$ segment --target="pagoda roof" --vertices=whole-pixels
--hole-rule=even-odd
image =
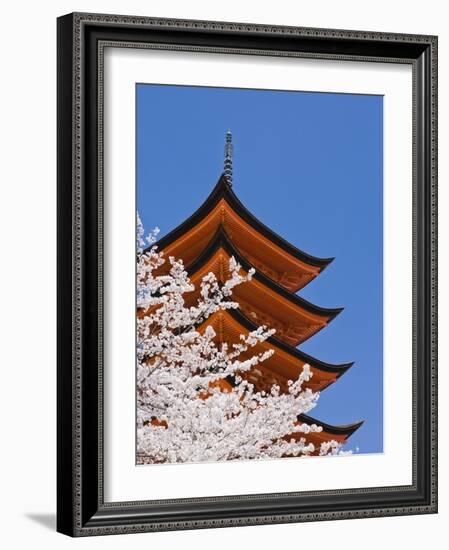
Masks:
[[[345,425],[331,425],[311,417],[305,414],[302,414],[297,416],[298,424],[305,423],[309,425],[315,424],[322,427],[322,431],[305,433],[299,432],[293,432],[284,437],[287,439],[293,439],[297,440],[304,438],[307,443],[313,443],[315,447],[315,451],[311,455],[319,455],[320,451],[321,443],[327,442],[333,440],[343,445],[353,433],[360,428],[363,423],[363,421]]]
[[[296,380],[302,371],[303,366],[307,363],[310,367],[313,375],[309,381],[304,383],[304,387],[310,388],[314,391],[321,391],[333,383],[352,366],[353,362],[341,364],[330,364],[317,359],[283,342],[273,335],[242,354],[242,358],[273,349],[274,354],[242,376],[246,378],[258,388],[268,390],[274,384],[278,384],[282,391],[287,391],[287,380]],[[257,329],[259,325],[255,324],[238,309],[218,310],[200,325],[199,330],[203,330],[208,326],[212,326],[216,332],[218,340],[230,344],[240,342],[240,335],[248,333]]]
[[[364,421],[360,421],[353,423],[342,425],[334,425],[321,421],[306,414],[298,414],[296,424],[300,425],[304,423],[310,426],[314,424],[321,427],[323,431],[306,433],[302,432],[292,432],[286,435],[285,439],[294,439],[298,440],[304,438],[307,443],[313,443],[315,447],[315,451],[311,454],[319,455],[321,443],[334,440],[343,445],[353,433],[360,428]],[[235,384],[233,380],[223,379],[214,383],[215,386],[219,386],[224,391],[231,391]],[[206,394],[201,398],[208,398]]]
[[[364,420],[353,423],[341,425],[332,425],[316,419],[308,415],[304,414],[300,414],[297,418],[299,422],[309,424],[307,425],[316,424],[321,426],[326,433],[335,436],[340,436],[349,437],[364,424]]]
[[[261,323],[277,329],[277,338],[295,347],[323,328],[343,310],[343,308],[324,308],[313,304],[286,289],[259,270],[240,253],[228,236],[225,230],[221,225],[214,236],[198,258],[186,268],[192,281],[195,285],[195,280],[204,276],[206,272],[213,271],[219,280],[223,282],[228,272],[228,262],[222,265],[220,253],[224,251],[228,259],[233,257],[247,273],[252,269],[256,270],[251,280],[234,288],[233,293],[242,310],[248,315],[248,313]],[[199,289],[187,297],[187,302],[196,299]]]
[[[328,435],[344,437],[346,438],[352,435],[365,421],[359,421],[354,423],[339,425],[332,425],[312,417],[306,414],[299,414],[296,420],[300,423],[304,423],[310,425],[316,424],[322,427],[324,432]],[[221,387],[222,391],[231,391],[234,386],[233,380],[222,379],[214,383],[214,385]]]
[[[307,433],[301,432],[292,432],[286,435],[285,439],[294,439],[298,440],[304,438],[307,443],[313,443],[315,447],[315,451],[311,454],[319,455],[321,443],[334,440],[343,445],[353,433],[360,428],[364,421],[360,421],[353,423],[342,425],[332,425],[312,417],[306,414],[298,414],[296,424],[300,425],[304,423],[310,426],[314,424],[322,428],[322,432],[311,432]],[[219,386],[224,391],[231,391],[235,384],[233,380],[223,379],[214,383],[215,386]],[[206,393],[203,398],[208,398]]]
[[[210,241],[210,237],[217,229],[220,224],[229,227],[228,235],[245,256],[251,256],[258,267],[291,291],[295,292],[309,282],[331,262],[334,258],[319,258],[306,253],[292,245],[265,225],[246,209],[234,192],[226,176],[222,174],[213,190],[203,204],[186,220],[156,243],[158,249],[183,260],[186,265],[195,260],[201,253],[205,245]]]

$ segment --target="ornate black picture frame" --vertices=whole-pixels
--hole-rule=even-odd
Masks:
[[[75,13],[58,18],[58,415],[58,463],[57,530],[71,536],[80,536],[265,524],[427,513],[437,513],[437,37],[431,36],[304,28]],[[166,49],[263,55],[301,56],[310,58],[410,64],[413,70],[413,365],[413,480],[412,485],[307,492],[196,498],[156,501],[149,492],[147,501],[110,503],[104,502],[103,487],[103,223],[102,122],[103,48],[104,43],[138,47],[155,44]]]

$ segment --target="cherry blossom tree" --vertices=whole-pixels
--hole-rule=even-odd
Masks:
[[[255,271],[242,275],[239,264],[231,257],[229,264],[229,278],[221,284],[212,272],[204,276],[199,289],[200,296],[194,306],[186,306],[185,295],[195,291],[181,260],[170,257],[166,259],[154,244],[159,229],[153,230],[146,239],[139,215],[137,218],[137,454],[139,464],[235,460],[242,459],[278,458],[285,456],[306,456],[317,451],[320,455],[340,453],[340,445],[335,441],[327,441],[318,449],[304,437],[307,433],[323,431],[320,425],[297,423],[297,415],[311,411],[320,395],[303,386],[313,376],[309,366],[305,365],[297,380],[288,381],[288,392],[281,392],[279,386],[273,385],[269,392],[259,391],[242,375],[268,359],[275,351],[249,354],[250,350],[276,332],[263,326],[247,334],[242,334],[238,343],[216,343],[216,333],[206,321],[216,312],[239,307],[232,299],[233,288],[250,280]],[[162,275],[160,269],[167,261],[170,267]],[[226,380],[231,380],[233,384],[222,384]]]

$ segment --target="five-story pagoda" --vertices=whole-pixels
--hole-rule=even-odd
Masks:
[[[185,221],[155,244],[166,257],[172,256],[183,261],[193,285],[198,289],[201,278],[212,271],[222,283],[228,278],[230,257],[234,257],[247,274],[253,267],[256,271],[251,280],[234,288],[232,299],[240,304],[238,309],[220,310],[207,319],[200,331],[210,324],[214,329],[218,343],[236,343],[241,334],[246,334],[262,325],[276,329],[275,334],[252,350],[259,353],[269,349],[275,350],[271,357],[244,375],[259,390],[269,390],[273,384],[279,385],[281,392],[287,391],[288,381],[297,379],[305,364],[309,365],[313,375],[303,386],[314,391],[321,391],[331,385],[351,367],[352,363],[335,365],[321,361],[302,352],[298,346],[326,326],[340,313],[341,309],[330,309],[316,306],[295,294],[318,275],[333,260],[314,257],[298,249],[268,228],[246,209],[233,191],[232,150],[232,137],[229,130],[226,135],[224,171],[206,201]],[[307,442],[313,443],[318,454],[321,443],[331,440],[343,444],[363,422],[342,426],[330,425],[303,414],[298,416],[298,423],[317,424],[323,428],[321,432],[291,434],[295,437],[305,437]],[[193,305],[200,295],[197,291],[189,294],[185,300]],[[223,387],[233,382],[223,379]]]

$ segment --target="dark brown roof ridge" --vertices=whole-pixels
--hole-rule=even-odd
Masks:
[[[326,308],[318,306],[291,292],[259,270],[247,259],[242,255],[232,242],[223,226],[220,226],[199,257],[186,268],[190,277],[203,266],[212,256],[220,246],[224,248],[230,256],[234,256],[238,263],[248,272],[251,268],[255,269],[254,277],[263,284],[294,304],[313,314],[328,317],[329,321],[335,318],[345,308]]]
[[[322,427],[324,431],[337,435],[345,435],[349,437],[351,435],[358,429],[359,429],[364,422],[363,420],[354,423],[343,425],[331,425],[327,423],[323,422],[305,414],[301,414],[297,417],[299,421],[309,424],[307,425],[315,424]]]
[[[319,268],[321,272],[334,258],[319,258],[306,253],[297,248],[270,229],[249,212],[237,197],[224,174],[222,174],[214,188],[210,194],[200,207],[187,219],[162,238],[155,244],[159,250],[162,250],[186,232],[196,225],[196,223],[211,211],[221,198],[225,198],[241,218],[256,229],[260,233],[269,240],[297,259],[307,264]],[[150,246],[145,250],[150,250]]]
[[[308,364],[312,367],[317,368],[326,372],[337,373],[337,379],[353,366],[354,362],[348,362],[340,364],[333,364],[322,361],[307,354],[299,349],[281,341],[274,336],[271,336],[265,341],[274,345],[303,362]],[[226,314],[228,314],[236,321],[250,331],[256,330],[259,327],[251,320],[239,309],[231,309],[233,308],[224,310]],[[204,325],[209,321],[207,319],[199,325]]]

